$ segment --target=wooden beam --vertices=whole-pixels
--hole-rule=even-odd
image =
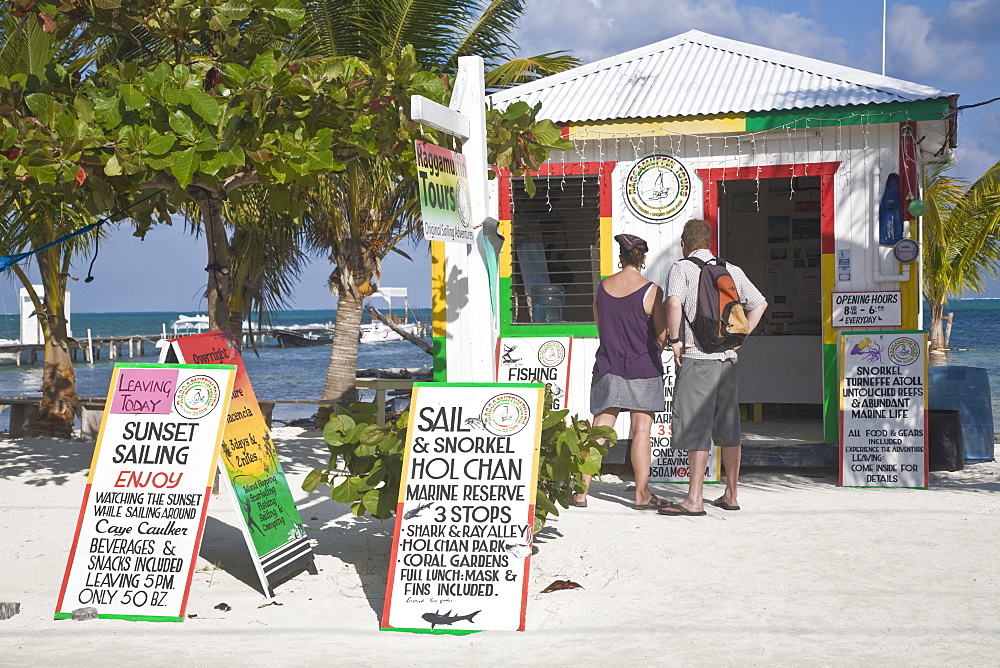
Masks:
[[[464,141],[470,139],[470,123],[467,117],[457,111],[439,104],[421,96],[417,95],[411,97],[411,119],[457,137]]]

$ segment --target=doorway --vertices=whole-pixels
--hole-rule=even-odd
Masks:
[[[832,330],[828,330],[829,296],[833,283],[829,265],[833,254],[832,176],[835,164],[704,170],[706,218],[715,230],[715,253],[741,267],[766,298],[770,306],[756,331],[741,349],[739,399],[744,417],[744,443],[751,446],[757,441],[771,445],[805,446],[836,442],[838,422],[836,346]],[[807,461],[798,465],[831,465],[835,462]],[[747,464],[772,465],[766,461]]]

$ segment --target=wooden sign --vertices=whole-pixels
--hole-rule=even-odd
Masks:
[[[927,420],[927,349],[926,332],[889,331],[885,332],[853,332],[841,336],[840,356],[842,368],[840,392],[841,411],[840,440],[840,485],[847,486],[927,488],[928,483]]]
[[[154,621],[182,621],[205,520],[210,490],[236,369],[229,365],[184,366],[180,365],[119,364],[114,368],[110,391],[89,474],[77,526],[55,612],[55,618],[69,618],[77,607],[95,607],[100,618]]]
[[[465,155],[417,139],[414,143],[424,237],[431,241],[442,241],[472,244],[474,239],[470,197],[470,182]]]
[[[484,630],[523,630],[533,533],[543,394],[542,385],[464,384],[419,384],[414,385],[383,617],[382,630],[460,634]]]
[[[304,570],[316,574],[313,553],[267,425],[248,377],[239,349],[230,333],[214,331],[172,340],[166,355],[173,355],[178,361],[197,364],[220,362],[236,365],[236,374],[222,444],[222,465],[232,498],[243,521],[240,526],[265,594],[272,597],[275,585]]]

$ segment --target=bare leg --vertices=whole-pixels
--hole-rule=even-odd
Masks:
[[[631,459],[635,480],[635,505],[644,505],[649,503],[652,497],[648,484],[651,459],[650,433],[653,416],[652,412],[634,411],[630,411],[632,439]]]
[[[737,495],[737,487],[741,463],[741,446],[722,447],[723,461],[726,473],[726,486],[724,494],[721,500],[725,503],[732,506],[738,506]]]
[[[619,408],[608,408],[603,412],[595,415],[592,422],[593,426],[609,426],[613,427],[619,412]],[[593,476],[584,474],[582,479],[586,489],[583,493],[573,495],[574,502],[581,503],[587,501],[587,491]]]
[[[687,496],[678,505],[682,506],[692,512],[700,512],[704,511],[703,499],[705,470],[708,462],[709,452],[703,451],[689,450],[688,453],[690,482]]]

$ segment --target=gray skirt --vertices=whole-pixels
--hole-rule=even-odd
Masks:
[[[592,381],[590,401],[591,413],[596,415],[610,408],[615,408],[648,412],[659,412],[665,410],[664,388],[662,377],[630,379],[613,374],[594,374]]]

